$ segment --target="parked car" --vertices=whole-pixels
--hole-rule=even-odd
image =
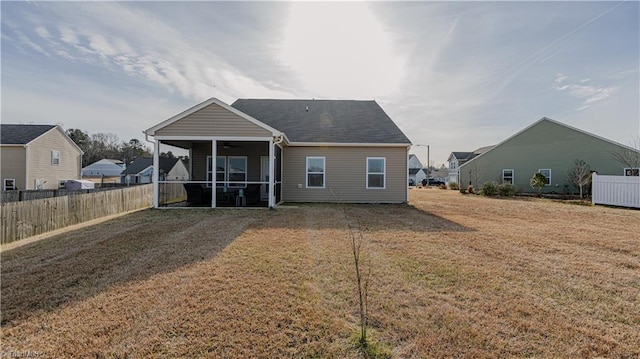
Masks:
[[[434,179],[429,179],[429,185],[434,186],[444,185],[445,183],[442,181]]]
[[[408,185],[410,186],[414,186],[416,185],[414,179],[410,178],[408,180]]]

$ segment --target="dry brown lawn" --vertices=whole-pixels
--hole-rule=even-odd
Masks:
[[[36,352],[42,358],[94,358],[297,357],[362,357],[354,346],[358,308],[348,224],[337,205],[323,204],[264,210],[148,210],[2,252],[1,294],[2,354]],[[349,220],[359,222],[365,240],[362,252],[371,271],[370,302],[371,337],[381,353],[396,357],[640,357],[640,210],[582,206],[535,199],[493,199],[434,189],[412,189],[410,205],[346,205]]]

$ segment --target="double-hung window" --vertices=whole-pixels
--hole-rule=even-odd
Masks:
[[[247,175],[247,156],[228,156],[228,162],[227,171],[228,175],[229,187],[246,187]]]
[[[60,163],[60,151],[56,151],[55,150],[51,151],[51,165],[56,166],[58,166]]]
[[[325,157],[306,157],[306,188],[325,188]]]
[[[386,184],[386,159],[383,157],[367,157],[366,189],[384,189]]]
[[[503,169],[502,172],[502,183],[506,183],[513,184],[514,182],[514,170],[512,169]]]
[[[215,171],[216,187],[220,188],[225,187],[231,187],[242,188],[246,187],[247,175],[247,157],[243,156],[216,156],[216,166]],[[211,182],[213,177],[212,158],[211,156],[207,156],[207,183],[207,187],[211,187]]]
[[[545,181],[545,186],[547,186],[551,185],[551,169],[539,169],[538,172],[544,175],[546,180]]]

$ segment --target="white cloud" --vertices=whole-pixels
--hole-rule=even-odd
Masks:
[[[560,83],[567,79],[569,77],[566,75],[562,74],[558,74],[553,82]]]
[[[114,49],[104,37],[98,34],[88,35],[89,46],[98,53],[103,56],[112,56],[120,53]]]
[[[42,26],[39,26],[35,28],[35,32],[40,36],[44,38],[50,38],[51,36],[51,35],[46,28]]]
[[[571,83],[563,85],[559,85],[569,77],[565,75],[557,76],[554,82],[553,88],[558,91],[568,93],[571,97],[582,100],[582,106],[575,110],[583,110],[589,107],[592,103],[606,99],[614,95],[620,88],[616,86],[608,86],[586,85],[584,84],[591,80],[587,78],[579,81],[579,83]]]
[[[241,69],[227,62],[219,56],[215,43],[200,43],[192,41],[183,34],[180,29],[162,21],[158,16],[130,3],[74,3],[59,5],[53,4],[49,10],[63,17],[65,21],[49,21],[45,18],[38,19],[34,32],[40,36],[44,44],[41,46],[29,41],[25,36],[20,37],[19,41],[39,52],[46,53],[45,48],[52,49],[51,53],[63,58],[111,69],[117,69],[130,76],[140,78],[163,87],[168,91],[178,93],[182,96],[196,100],[202,100],[216,95],[228,101],[234,100],[234,96],[253,97],[261,96],[270,97],[284,96],[295,97],[292,93],[262,85],[243,74]],[[52,33],[46,28],[55,28],[58,32]],[[141,31],[140,24],[144,24],[144,31]]]

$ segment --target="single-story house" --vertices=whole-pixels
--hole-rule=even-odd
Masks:
[[[43,125],[1,124],[0,131],[0,163],[2,182],[2,190],[17,190],[53,189],[64,188],[66,180],[81,179],[81,165],[83,151],[67,136],[60,126],[54,125]]]
[[[210,207],[245,205],[272,207],[282,202],[341,202],[364,203],[399,203],[408,201],[408,152],[411,142],[375,101],[329,100],[296,100],[240,99],[229,105],[214,97],[146,130],[145,134],[155,139],[154,161],[159,161],[160,146],[167,145],[183,148],[189,151],[189,182],[183,184],[188,194],[187,203],[195,202]],[[163,186],[169,186],[176,182],[170,179],[163,181],[154,172],[154,207],[164,206],[159,197]],[[192,193],[199,194],[200,202],[193,198]]]
[[[479,189],[485,182],[494,181],[501,183],[511,182],[519,192],[534,192],[529,182],[535,172],[540,172],[546,176],[546,186],[542,189],[542,193],[570,193],[575,191],[568,179],[568,173],[574,166],[576,160],[583,160],[595,171],[602,175],[618,175],[633,174],[634,170],[617,159],[617,154],[630,153],[640,156],[640,151],[545,117],[503,141],[497,145],[463,163],[459,168],[460,182],[462,186],[472,185]]]
[[[139,157],[130,163],[125,169],[121,171],[120,179],[120,183],[125,184],[137,184],[152,183],[154,171],[154,159],[150,157]],[[189,173],[184,162],[178,158],[159,157],[159,179],[162,181],[166,181],[170,180],[175,181],[184,181],[189,179]]]
[[[125,164],[122,160],[108,159],[102,159],[82,168],[82,178],[96,183],[120,183],[121,175],[122,172],[125,168]]]

